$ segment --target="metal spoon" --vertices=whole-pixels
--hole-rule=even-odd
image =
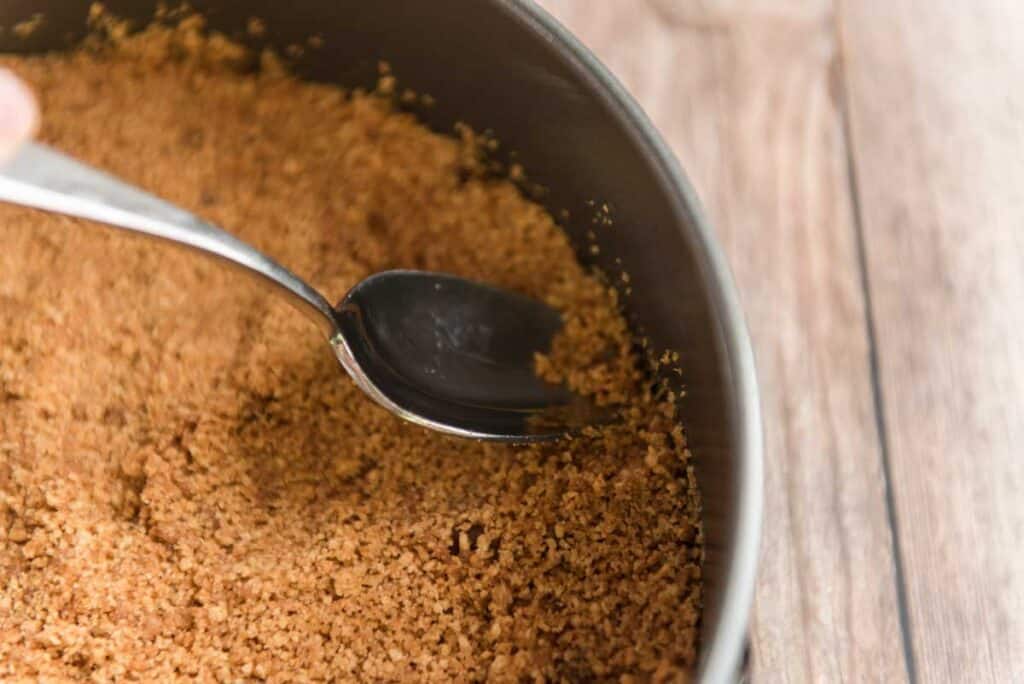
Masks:
[[[453,435],[500,441],[533,441],[558,437],[604,419],[604,412],[566,388],[542,381],[533,373],[534,352],[548,349],[562,322],[557,311],[527,297],[449,275],[414,271],[388,271],[374,274],[351,289],[337,307],[289,270],[240,240],[184,210],[40,144],[28,144],[0,170],[0,200],[95,221],[186,245],[240,266],[268,281],[320,324],[344,369],[372,399],[405,420]]]

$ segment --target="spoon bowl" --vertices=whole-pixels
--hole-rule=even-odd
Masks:
[[[35,143],[26,145],[10,162],[0,168],[0,200],[94,221],[184,245],[248,270],[282,293],[320,325],[345,370],[370,397],[402,419],[452,435],[487,440],[522,442],[553,439],[608,419],[608,413],[568,389],[542,380],[534,372],[535,354],[548,350],[562,323],[558,312],[542,303],[519,294],[445,274],[416,271],[387,271],[372,275],[355,286],[337,307],[288,269],[232,235],[186,211],[45,146]]]
[[[339,334],[331,340],[340,361],[365,391],[377,401],[412,422],[466,437],[528,441],[553,437],[608,419],[599,409],[562,386],[543,381],[533,370],[535,353],[549,349],[553,336],[563,327],[559,313],[535,299],[450,275],[418,271],[396,270],[374,274],[354,287],[336,309]]]

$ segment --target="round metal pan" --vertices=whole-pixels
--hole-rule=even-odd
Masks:
[[[267,30],[262,40],[282,49],[290,45],[307,46],[293,66],[301,76],[347,86],[372,86],[378,75],[378,62],[388,61],[402,86],[431,95],[435,104],[416,113],[434,129],[449,133],[457,120],[494,133],[505,157],[522,164],[532,182],[545,188],[539,199],[560,219],[583,260],[611,273],[628,272],[632,294],[622,297],[631,323],[652,349],[679,351],[685,397],[680,400],[681,415],[695,459],[704,503],[705,557],[705,601],[697,682],[730,682],[741,678],[754,585],[762,512],[762,453],[760,413],[751,346],[727,264],[693,190],[668,148],[634,101],[595,57],[551,17],[530,2],[506,0],[289,0],[194,0],[191,4],[208,17],[210,27],[244,41],[253,41],[243,31],[250,16],[263,19]],[[26,40],[0,32],[0,50],[64,50],[84,33],[89,0],[8,0],[0,5],[0,25],[9,26],[40,13],[45,21]],[[111,12],[145,22],[157,3],[145,0],[107,0]],[[589,248],[595,240],[600,249],[596,257]]]

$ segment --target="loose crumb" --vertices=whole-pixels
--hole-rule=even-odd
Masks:
[[[29,37],[41,28],[44,23],[44,16],[40,13],[35,13],[30,19],[19,22],[14,25],[11,30],[18,37],[23,39]]]

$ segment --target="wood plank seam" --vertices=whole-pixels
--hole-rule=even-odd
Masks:
[[[834,14],[834,29],[837,47],[836,90],[843,137],[845,141],[845,160],[856,246],[857,265],[864,304],[865,329],[868,342],[870,382],[882,468],[886,511],[890,529],[899,621],[904,659],[908,681],[913,684],[918,681],[916,659],[914,650],[901,536],[893,488],[890,448],[886,420],[884,392],[881,385],[879,361],[879,349],[868,268],[866,241],[861,208],[861,198],[853,152],[855,143],[850,119],[848,82],[846,76],[846,53],[840,24],[841,11]],[[844,0],[836,0],[838,7]]]

